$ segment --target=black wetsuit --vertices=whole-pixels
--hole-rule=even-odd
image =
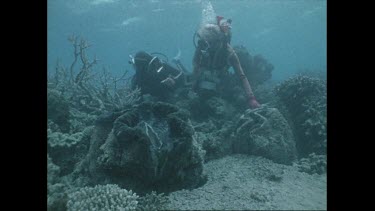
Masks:
[[[183,86],[184,80],[184,76],[182,75],[175,80],[176,84],[172,87],[170,87],[162,83],[161,82],[170,76],[173,78],[181,74],[181,71],[167,63],[163,61],[157,57],[151,55],[143,51],[141,51],[135,54],[134,61],[134,67],[136,71],[132,81],[132,88],[140,87],[142,94],[149,94],[162,100],[164,100],[169,97],[172,92],[178,87]]]

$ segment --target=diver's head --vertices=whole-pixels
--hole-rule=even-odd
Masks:
[[[222,38],[222,33],[220,30],[219,26],[215,24],[206,24],[199,29],[197,33],[200,39],[203,40],[202,44],[208,44],[208,47],[211,49],[215,48],[221,42]],[[205,46],[203,49],[207,50]]]
[[[148,65],[148,64],[152,58],[152,56],[144,51],[140,51],[136,53],[134,57],[131,56],[131,61],[128,62],[133,64],[135,69],[138,70],[146,70]]]
[[[225,18],[221,16],[217,16],[217,22],[219,26],[221,31],[225,32],[223,33],[228,33],[232,27],[231,26],[232,20],[230,19],[225,19]]]

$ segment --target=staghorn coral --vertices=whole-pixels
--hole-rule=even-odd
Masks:
[[[122,189],[114,184],[109,184],[105,185],[97,185],[94,187],[84,187],[74,192],[68,194],[67,211],[84,211],[88,210],[95,211],[129,211],[136,210],[139,196],[131,190]]]
[[[93,70],[98,61],[97,57],[91,60],[87,56],[87,51],[90,45],[85,39],[76,36],[72,36],[68,38],[73,47],[73,53],[74,59],[69,67],[69,68],[57,64],[55,73],[49,74],[48,83],[49,89],[57,91],[66,99],[67,99],[70,107],[89,114],[99,115],[105,111],[120,110],[132,105],[140,100],[140,89],[131,89],[131,85],[129,79],[126,79],[127,71],[120,77],[113,77],[106,68],[103,68],[101,74]]]
[[[288,113],[287,115],[292,123],[296,137],[297,148],[300,156],[304,157],[313,152],[317,154],[326,154],[326,141],[327,143],[326,134],[326,81],[321,79],[311,77],[302,75],[298,75],[283,82],[275,87],[275,92],[279,99],[283,107],[285,107]]]

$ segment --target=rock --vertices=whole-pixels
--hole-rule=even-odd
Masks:
[[[162,103],[143,103],[124,112],[116,118],[111,117],[106,119],[105,124],[96,124],[96,130],[101,130],[101,133],[94,133],[91,139],[90,149],[85,161],[82,162],[80,168],[82,173],[87,172],[86,176],[91,177],[92,184],[105,183],[117,184],[121,187],[134,190],[141,193],[153,190],[160,191],[170,191],[182,188],[193,188],[199,186],[205,179],[203,172],[204,151],[201,146],[194,137],[195,132],[190,123],[184,119],[186,118],[186,112],[181,112],[177,107],[167,103]],[[109,124],[109,119],[114,119],[113,123]],[[100,129],[105,126],[107,129]]]
[[[262,105],[260,108],[252,110],[248,109],[237,122],[237,128],[233,135],[234,136],[233,147],[234,152],[260,156],[270,159],[277,163],[286,164],[291,164],[295,159],[297,155],[296,152],[295,143],[292,131],[287,122],[280,112],[275,108],[271,108],[266,105]]]

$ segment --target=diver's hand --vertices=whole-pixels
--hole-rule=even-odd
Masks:
[[[176,83],[174,79],[170,76],[168,77],[162,81],[160,82],[163,84],[169,87],[173,87],[175,84]]]
[[[251,97],[248,101],[248,104],[251,109],[259,108],[260,106],[260,105],[257,101],[255,97]]]

